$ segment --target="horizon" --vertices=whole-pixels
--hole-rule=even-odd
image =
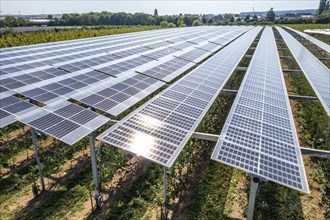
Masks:
[[[161,1],[152,1],[148,0],[142,1],[136,1],[100,0],[91,2],[87,0],[54,1],[50,0],[40,1],[37,0],[28,2],[23,0],[2,0],[0,15],[28,15],[51,14],[80,13],[99,12],[104,11],[111,12],[142,13],[153,14],[154,9],[157,9],[159,15],[177,15],[181,13],[184,14],[223,14],[227,13],[234,14],[238,14],[242,12],[262,12],[267,11],[273,6],[274,11],[297,10],[302,10],[317,9],[319,4],[319,0],[306,0],[298,1],[294,0],[268,1],[263,1],[259,0],[255,1],[214,1],[189,1],[185,0],[177,1],[173,0]],[[173,8],[173,3],[177,6]],[[21,5],[18,9],[17,5]]]

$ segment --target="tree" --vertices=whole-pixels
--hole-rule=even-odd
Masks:
[[[202,21],[204,24],[207,23],[206,15],[204,14],[203,13],[202,20]]]
[[[232,14],[229,14],[225,13],[224,18],[225,20],[229,20],[232,16]]]
[[[48,15],[47,18],[48,20],[52,20],[53,19],[53,15]]]
[[[330,11],[328,10],[324,10],[321,15],[318,15],[316,19],[316,23],[329,24],[330,22]]]
[[[28,22],[25,18],[21,17],[18,17],[17,20],[18,26],[26,26]]]
[[[276,15],[274,11],[273,12],[273,8],[271,8],[267,13],[266,17],[267,21],[275,22],[273,21],[275,21],[275,17]]]
[[[158,10],[156,8],[154,11],[154,17],[157,17],[158,15]]]
[[[234,22],[235,21],[234,16],[231,16],[230,21],[230,22]]]
[[[236,22],[240,22],[241,20],[241,18],[239,16],[236,20]]]
[[[327,0],[320,0],[318,11],[318,15],[321,15],[324,10],[326,10],[327,5],[329,5],[329,1],[328,3]]]
[[[245,22],[249,22],[250,20],[250,14],[249,14],[245,16],[244,20]]]
[[[195,20],[192,25],[193,26],[200,26],[202,23],[201,24],[200,20]]]
[[[12,16],[6,16],[4,20],[4,23],[6,27],[16,27],[18,26],[18,22],[16,18]]]

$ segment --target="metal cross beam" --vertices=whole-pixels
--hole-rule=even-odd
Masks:
[[[286,69],[282,69],[283,73],[297,73],[301,74],[304,73],[300,70],[296,70]]]
[[[330,58],[317,58],[321,61],[326,61],[330,60]]]
[[[247,67],[236,67],[236,70],[241,71],[245,71],[249,68]]]
[[[330,158],[330,151],[314,149],[308,148],[300,147],[301,151],[302,154],[317,157],[326,158]],[[199,140],[204,140],[208,141],[217,142],[220,136],[218,135],[204,133],[198,132],[194,132],[191,137],[192,138],[201,139]]]
[[[293,95],[289,95],[289,99],[293,100],[304,101],[313,101],[311,102],[319,101],[318,97],[306,96]]]
[[[291,60],[295,58],[294,57],[288,56],[279,56],[280,59],[287,59]]]
[[[293,60],[294,58],[295,57],[287,56],[279,56],[280,59],[289,60]],[[330,60],[330,58],[317,58],[321,61],[326,61]],[[249,55],[244,55],[247,56],[251,56]]]
[[[301,151],[302,154],[316,157],[325,158],[330,158],[330,151],[314,149],[308,148],[300,147]],[[209,141],[213,142],[217,142],[220,136],[219,135],[203,133],[199,132],[193,132],[191,138],[193,138],[201,140]],[[113,124],[117,123],[119,121],[115,120],[111,120],[110,122]]]
[[[288,95],[289,99],[301,101],[318,101],[320,100],[316,97],[308,96],[292,95]],[[221,92],[221,93],[226,94],[236,95],[238,92],[238,90],[233,90],[223,89]]]

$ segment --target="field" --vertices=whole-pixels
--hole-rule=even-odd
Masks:
[[[0,32],[0,48],[12,47],[17,46],[23,46],[27,45],[36,44],[69,40],[84,38],[95,37],[118,34],[126,33],[131,32],[144,31],[156,29],[160,29],[160,26],[109,26],[105,27],[84,28],[66,29],[62,28],[60,29],[56,29],[49,31],[40,31],[36,32],[20,33],[10,32],[8,33],[4,32]]]
[[[87,137],[71,147],[50,137],[38,136],[43,169],[47,190],[35,198],[31,189],[34,182],[40,185],[29,128],[18,122],[0,129],[0,219],[161,219],[163,196],[163,168],[142,158],[131,156],[116,148],[105,145],[98,160],[103,204],[101,210],[96,210],[93,198],[93,183],[88,141]],[[167,205],[169,219],[246,219],[249,188],[249,179],[243,171],[209,160],[215,143],[190,138],[188,143],[168,173],[168,182]],[[330,219],[330,160],[312,158],[304,155],[306,172],[310,186],[311,194],[307,195],[271,182],[261,183],[257,194],[254,219]],[[320,103],[295,101],[290,101],[301,146],[327,150],[330,150],[330,121]],[[60,30],[25,33],[0,33],[0,48],[35,44],[148,30],[161,28],[156,26],[141,26],[139,27],[121,27]],[[221,94],[214,102],[196,131],[219,135],[236,96]],[[309,96],[315,95],[303,74],[285,74],[288,93]],[[245,75],[237,70],[232,75],[224,88],[228,89],[238,89]],[[300,69],[295,60],[282,61],[282,69]],[[317,25],[290,25],[290,27],[300,30],[325,27]],[[314,33],[313,36],[329,44],[330,38]],[[238,66],[247,67],[252,59],[244,58]],[[135,106],[114,119],[119,120],[136,108]],[[289,50],[282,50],[279,55],[290,56]],[[103,127],[96,131],[98,135],[107,128]],[[246,55],[252,55],[255,50],[249,50]],[[278,44],[282,49],[287,46]],[[142,105],[145,100],[137,105]]]

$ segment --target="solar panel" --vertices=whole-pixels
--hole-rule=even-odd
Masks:
[[[178,50],[182,50],[189,47],[194,46],[195,44],[187,42],[183,42],[181,43],[175,44],[168,46],[171,48],[177,49]]]
[[[233,39],[237,37],[241,34],[251,29],[251,27],[242,27],[238,28],[230,29],[228,31],[216,37],[209,40],[210,44],[211,43],[217,44],[223,46],[227,44],[233,40]]]
[[[190,68],[195,65],[195,63],[182,59],[174,57],[173,58],[169,57],[162,59],[159,60],[159,63],[154,63],[154,65],[147,66],[136,68],[136,71],[152,77],[158,79],[168,82],[172,80]]]
[[[209,42],[206,42],[197,46],[195,46],[196,48],[207,51],[212,52],[212,53],[215,52],[221,48],[223,47],[220,45]]]
[[[57,67],[65,70],[71,72],[73,72],[92,67],[102,64],[111,62],[112,61],[120,60],[121,57],[116,56],[109,54],[103,54],[105,55],[98,56],[84,57],[79,59],[67,60],[66,61],[54,64],[54,66],[58,66]]]
[[[70,97],[80,102],[99,110],[106,112],[111,115],[118,115],[132,106],[155,91],[161,87],[165,85],[165,83],[159,81],[137,73],[131,72],[131,74],[113,81],[104,82],[100,85],[81,92],[73,95]]]
[[[73,74],[69,74],[64,77],[61,77],[51,81],[50,80],[41,82],[30,86],[27,86],[17,90],[16,91],[31,99],[39,101],[38,97],[42,94],[48,93],[47,98],[41,101],[46,104],[56,100],[57,99],[67,99],[71,95],[75,93],[97,85],[101,83],[109,78],[108,76],[102,73],[95,71],[91,69],[85,69],[85,70],[77,72]],[[36,90],[38,92],[32,92]]]
[[[207,41],[207,39],[203,37],[199,37],[197,38],[191,39],[187,39],[188,44],[189,43],[192,43],[198,45],[198,44],[203,42],[206,41]]]
[[[207,57],[211,55],[211,53],[204,50],[198,49],[199,48],[191,50],[188,52],[183,53],[185,54],[178,55],[174,55],[174,56],[191,62],[198,63]]]
[[[160,41],[158,42],[146,44],[142,45],[144,46],[152,49],[156,49],[162,47],[171,45],[172,43],[165,41]]]
[[[16,116],[18,116],[26,113],[32,111],[37,108],[37,106],[10,95],[10,94],[3,93],[1,94],[0,103],[1,103],[0,110],[0,127],[3,127],[12,123],[16,121]]]
[[[234,103],[219,138],[211,158],[215,160],[243,170],[255,177],[268,180],[273,181],[300,191],[309,193],[308,185],[305,173],[297,136],[285,85],[284,79],[273,33],[271,27],[266,27],[263,32]]]
[[[322,104],[328,115],[330,115],[330,73],[329,75],[330,70],[309,51],[301,44],[288,33],[281,28],[277,28],[287,45],[298,64],[318,97]]]
[[[164,57],[169,55],[173,55],[178,52],[180,51],[169,47],[164,47],[166,48],[162,48],[158,50],[154,50],[143,53],[140,54],[143,56],[144,56],[157,60],[159,60],[159,58]]]
[[[33,66],[38,67],[47,64],[51,65],[56,63],[65,61],[70,60],[74,60],[78,58],[82,58],[94,56],[94,57],[99,55],[110,51],[114,52],[117,50],[121,50],[126,48],[135,47],[139,44],[149,44],[154,41],[154,42],[179,34],[174,32],[163,34],[151,35],[149,32],[140,37],[141,33],[134,33],[138,36],[129,37],[132,39],[131,40],[125,39],[115,40],[111,41],[105,39],[101,41],[96,44],[88,43],[93,41],[88,39],[78,47],[73,48],[65,47],[63,43],[62,46],[57,47],[53,50],[56,47],[51,47],[42,51],[32,50],[30,53],[28,48],[27,51],[29,52],[22,52],[20,47],[14,48],[20,53],[13,53],[6,55],[6,51],[9,49],[2,49],[4,52],[0,65],[4,68],[10,67],[12,72],[16,72],[21,70],[21,68],[25,69],[29,69]],[[187,34],[193,30],[192,29],[184,31],[177,31],[184,35],[189,35]],[[44,45],[38,45],[42,47]],[[24,48],[31,47],[29,46]]]
[[[330,53],[330,45],[327,44],[322,41],[321,41],[316,38],[315,38],[312,36],[303,32],[299,31],[289,27],[285,27],[287,31],[288,29],[289,31],[289,32],[297,34],[311,42],[319,47],[325,51],[329,53]]]
[[[72,72],[76,71],[103,63],[109,62],[111,57],[106,57],[110,54],[106,54],[110,49],[115,52],[116,50],[120,50],[134,46],[136,47],[138,43],[149,43],[158,39],[166,38],[166,34],[165,36],[161,36],[155,37],[148,39],[148,37],[142,38],[137,41],[130,42],[130,40],[124,44],[114,45],[110,45],[107,47],[104,45],[100,45],[100,48],[89,45],[85,50],[81,48],[76,50],[70,50],[69,52],[65,52],[57,53],[58,52],[51,53],[39,54],[38,53],[32,54],[22,58],[17,58],[7,57],[12,60],[7,60],[6,58],[2,59],[0,64],[1,68],[0,74],[5,75],[15,73],[24,73],[28,70],[38,67],[46,65],[54,65],[58,67],[67,71]],[[56,64],[61,62],[63,66]],[[116,60],[117,59],[121,58],[115,56]],[[169,36],[174,35],[173,34],[167,35]]]
[[[240,38],[202,64],[192,72],[175,83],[112,127],[96,138],[102,141],[109,144],[137,154],[164,166],[170,167],[188,140],[194,130],[222,88],[256,36],[261,29],[257,27]]]
[[[141,47],[132,48],[134,49],[129,49],[122,51],[114,53],[112,54],[119,57],[127,57],[129,56],[138,54],[146,51],[151,50],[151,49],[146,47],[140,46]]]
[[[121,60],[115,63],[108,65],[110,64],[103,64],[99,66],[93,67],[95,69],[104,73],[114,76],[116,76],[120,74],[123,74],[128,71],[139,66],[142,66],[147,64],[151,62],[158,62],[148,57],[137,55],[134,57],[132,57],[128,58],[123,61]]]
[[[134,36],[127,39],[114,40],[110,41],[106,39],[102,40],[99,42],[91,42],[91,37],[90,39],[86,39],[85,42],[78,45],[74,45],[70,46],[68,44],[64,46],[63,44],[59,47],[53,48],[55,47],[51,47],[47,49],[39,51],[37,50],[15,53],[11,53],[7,55],[4,52],[4,57],[3,55],[4,60],[11,59],[16,61],[21,60],[27,60],[32,58],[36,58],[35,55],[42,56],[49,56],[53,55],[70,53],[70,52],[74,51],[74,52],[86,50],[102,48],[103,47],[107,47],[115,45],[118,45],[123,44],[121,45],[129,44],[133,41],[138,42],[143,42],[147,38],[153,39],[154,38],[163,38],[162,34],[154,34],[146,33],[142,36]],[[17,52],[20,48],[16,48]],[[138,35],[140,34],[135,34]],[[150,35],[149,37],[147,36]]]
[[[82,138],[89,134],[103,125],[109,121],[109,119],[94,112],[69,102],[65,101],[59,101],[47,106],[43,108],[39,108],[33,111],[20,116],[16,119],[40,131],[64,142],[70,145],[74,144]]]

